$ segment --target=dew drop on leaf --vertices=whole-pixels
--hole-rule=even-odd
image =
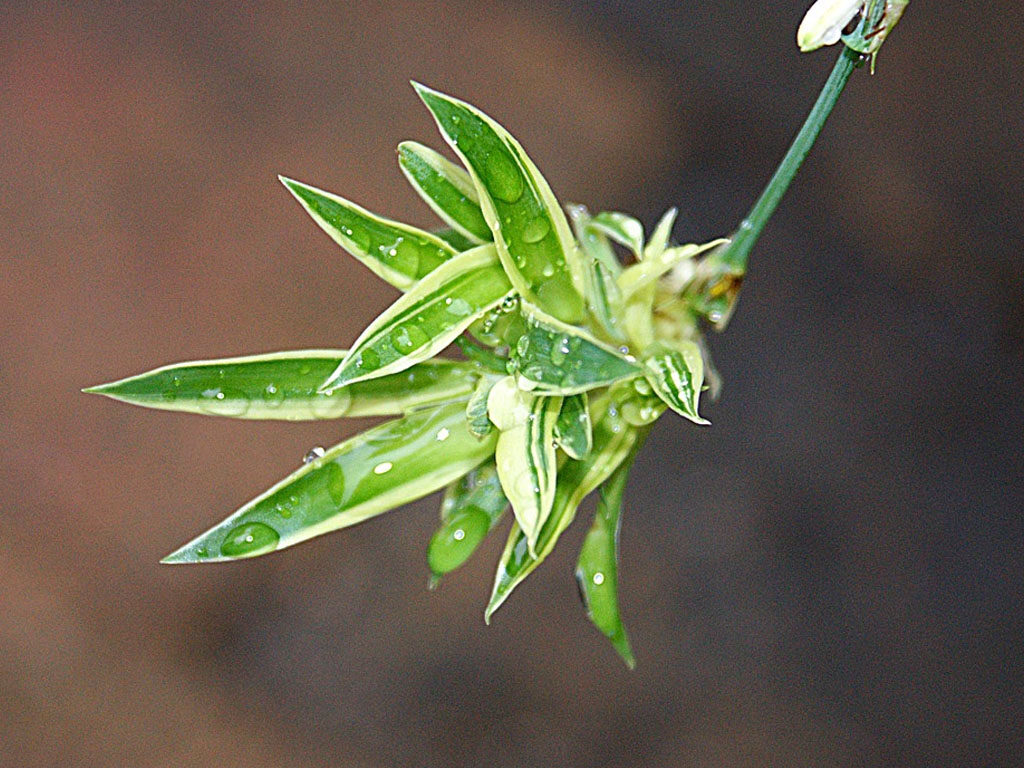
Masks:
[[[258,522],[251,522],[236,527],[227,534],[221,545],[221,554],[231,558],[252,556],[272,551],[276,548],[280,540],[280,534],[268,525]]]

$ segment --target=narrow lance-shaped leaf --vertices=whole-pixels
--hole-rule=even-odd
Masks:
[[[304,466],[218,524],[164,559],[165,563],[214,562],[261,555],[360,522],[438,490],[478,465],[494,452],[495,437],[482,440],[470,434],[466,426],[463,403],[455,403],[417,411],[401,419],[382,424],[336,446]]]
[[[346,357],[320,389],[329,391],[354,382],[396,373],[433,356],[449,344],[477,318],[498,304],[510,294],[511,287],[498,261],[493,244],[487,244],[461,254],[447,262],[422,280],[371,323],[356,341]]]
[[[460,232],[449,227],[432,230],[432,234],[439,238],[452,247],[455,251],[460,253],[475,247],[479,244],[476,240],[472,240],[468,238]]]
[[[555,440],[558,446],[562,448],[569,457],[579,460],[585,457],[592,447],[592,429],[586,393],[564,396],[562,407],[555,425]]]
[[[288,420],[292,421],[402,414],[413,408],[465,396],[475,387],[478,373],[471,364],[445,360],[427,360],[400,373],[354,384],[328,393],[321,393],[316,390],[347,354],[345,350],[304,350],[174,364],[84,390],[129,403],[156,409],[249,419]]]
[[[539,397],[518,388],[513,377],[509,376],[495,383],[488,397],[488,416],[499,431],[495,454],[498,474],[505,494],[511,502],[517,523],[526,536],[530,552],[534,554],[537,536],[550,513],[555,491],[557,461],[554,443],[554,431],[562,403],[562,397]]]
[[[527,329],[514,350],[514,359],[519,375],[538,391],[555,394],[573,394],[610,384],[618,380],[639,375],[642,371],[639,365],[628,356],[598,341],[581,328],[565,324],[532,308],[526,308]]]
[[[630,669],[635,668],[635,659],[620,615],[618,591],[619,538],[623,495],[632,461],[630,455],[600,488],[600,496],[593,523],[582,545],[575,574],[581,597],[588,616],[597,628],[607,637]]]
[[[454,256],[457,251],[442,239],[423,230],[378,216],[341,197],[291,179],[280,177],[282,182],[323,230],[336,242],[385,281],[403,291],[413,286],[417,281]]]
[[[610,407],[597,423],[594,432],[594,447],[583,461],[566,461],[560,468],[552,511],[541,531],[536,544],[536,557],[531,555],[526,537],[517,525],[513,526],[499,565],[491,597],[485,612],[485,621],[489,622],[491,616],[513,591],[552,551],[559,537],[572,521],[583,498],[605,481],[630,453],[637,440],[638,432],[619,418],[616,408]]]
[[[682,341],[676,349],[660,343],[651,346],[644,359],[647,379],[660,398],[670,407],[684,417],[700,425],[706,425],[711,423],[698,415],[698,403],[704,377],[703,360],[699,346],[694,341]]]
[[[619,323],[622,310],[622,299],[617,280],[622,268],[606,235],[601,231],[589,226],[591,218],[585,206],[572,204],[565,206],[581,248],[585,285],[584,294],[592,317],[596,320],[598,328],[611,340],[617,343],[625,342],[626,337]]]
[[[416,142],[408,141],[400,143],[398,149],[400,167],[407,179],[419,195],[444,222],[477,244],[491,241],[492,233],[480,209],[478,193],[469,174],[432,149]]]
[[[481,208],[494,237],[502,263],[517,291],[549,313],[567,322],[581,322],[584,318],[584,306],[581,294],[584,288],[582,265],[568,223],[546,181],[515,139],[499,124],[475,108],[461,101],[414,83],[417,92],[433,115],[443,135],[465,164],[479,191]]]
[[[598,230],[616,242],[631,250],[638,260],[642,258],[644,247],[644,236],[643,225],[635,218],[626,214],[617,212],[602,212],[595,215],[588,224],[590,228]]]
[[[441,523],[428,544],[427,560],[433,575],[432,584],[436,584],[440,577],[462,566],[477,549],[489,531],[497,524],[508,505],[508,501],[501,488],[495,464],[491,461],[483,464],[447,487],[441,509]]]

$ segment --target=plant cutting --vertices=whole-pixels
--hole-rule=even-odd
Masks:
[[[666,413],[706,427],[700,408],[703,392],[716,395],[720,385],[704,335],[705,328],[724,329],[735,307],[749,254],[856,66],[872,58],[903,11],[906,0],[818,1],[800,28],[797,42],[806,51],[843,39],[843,51],[813,110],[765,191],[732,236],[703,243],[677,243],[673,237],[676,210],[670,209],[648,235],[638,219],[621,212],[592,213],[583,205],[559,203],[540,171],[510,133],[482,110],[417,82],[413,85],[459,164],[423,144],[404,142],[398,152],[401,171],[444,226],[432,232],[388,219],[335,194],[284,176],[280,180],[300,205],[337,244],[402,294],[345,349],[294,351],[174,364],[87,390],[139,406],[236,418],[300,420],[376,416],[392,418],[327,450],[314,448],[296,471],[163,559],[172,564],[221,562],[264,555],[368,519],[432,493],[443,490],[439,525],[426,547],[432,585],[467,561],[490,531],[512,518],[485,613],[485,621],[549,555],[589,494],[598,492],[597,509],[579,554],[576,577],[588,616],[630,667],[635,662],[620,614],[618,594],[619,528],[629,470],[652,424]]]

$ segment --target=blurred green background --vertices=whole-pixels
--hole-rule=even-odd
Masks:
[[[734,228],[767,179],[824,81],[836,51],[799,56],[793,34],[808,2],[663,2],[28,3],[0,3],[0,226],[0,766],[573,766],[1017,766],[1024,732],[1022,569],[1024,313],[1021,247],[1024,9],[1019,2],[913,3],[883,52],[875,78],[859,72],[757,250],[734,323],[711,342],[727,386],[706,430],[667,415],[653,434],[632,478],[622,536],[624,612],[640,665],[629,674],[581,612],[571,572],[586,525],[578,525],[486,628],[481,618],[502,536],[430,594],[423,551],[436,519],[436,498],[271,557],[221,567],[163,568],[157,560],[293,469],[311,445],[331,445],[367,423],[246,424],[136,409],[78,393],[78,388],[174,361],[291,348],[345,346],[395,295],[317,230],[274,178],[283,172],[423,226],[433,220],[399,175],[393,148],[403,138],[441,144],[407,81],[412,77],[473,102],[511,128],[563,199],[637,213],[649,226],[671,204],[681,208],[677,240],[707,240]]]

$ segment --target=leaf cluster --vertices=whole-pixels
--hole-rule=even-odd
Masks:
[[[668,409],[699,425],[708,423],[697,412],[703,388],[718,385],[701,334],[701,321],[714,315],[701,265],[724,240],[701,245],[671,243],[675,211],[669,211],[647,239],[639,220],[619,212],[590,213],[582,205],[559,206],[548,184],[518,142],[500,124],[467,103],[417,84],[415,88],[462,166],[420,143],[400,144],[399,166],[413,187],[445,224],[433,233],[377,215],[342,197],[285,177],[281,181],[332,240],[403,294],[365,329],[347,350],[295,351],[171,365],[87,390],[146,407],[240,418],[297,420],[368,416],[397,417],[326,450],[314,450],[296,471],[164,559],[166,563],[218,562],[262,555],[362,521],[443,488],[440,522],[426,549],[433,582],[462,565],[511,507],[512,521],[485,614],[486,620],[553,549],[588,494],[600,490],[599,506],[580,553],[576,575],[587,614],[631,667],[634,660],[620,615],[617,590],[618,539],[623,493],[632,461],[652,423]],[[462,358],[439,356],[455,342]]]

